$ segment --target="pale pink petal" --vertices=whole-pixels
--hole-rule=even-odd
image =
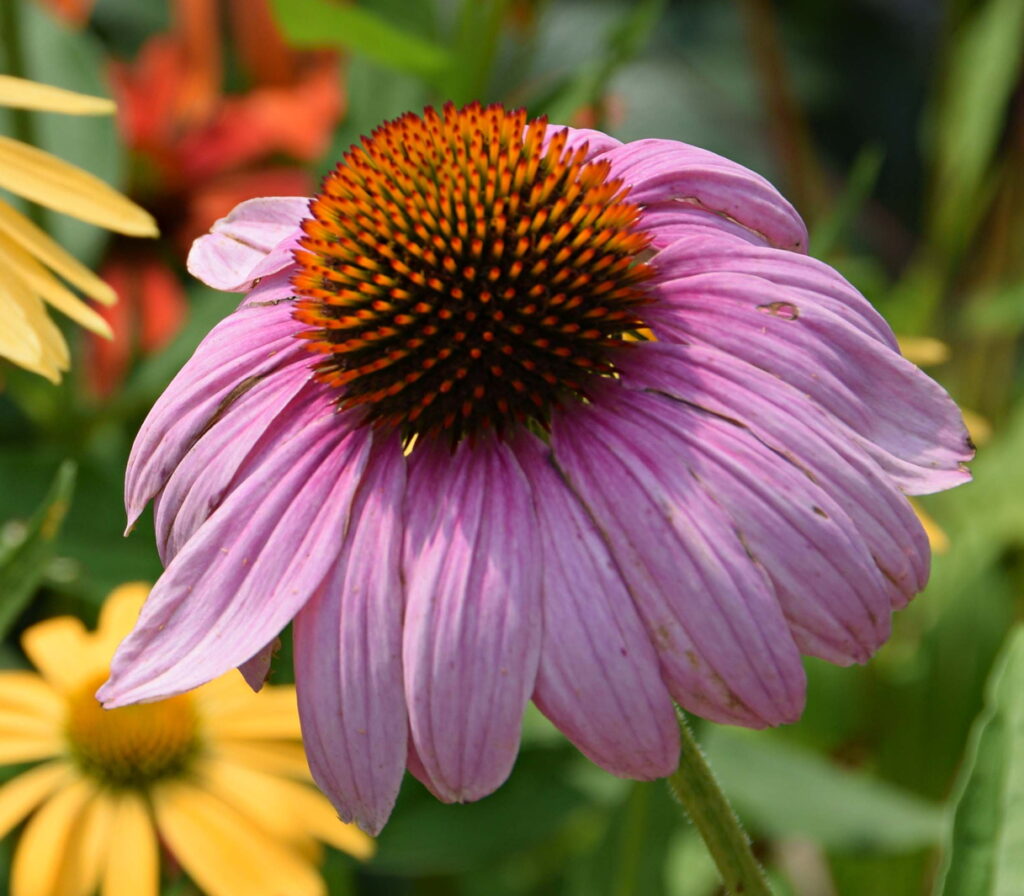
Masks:
[[[211,331],[154,405],[139,431],[128,462],[125,501],[130,526],[147,504],[159,491],[190,448],[217,417],[227,413],[233,403],[258,381],[293,361],[309,355],[295,335],[302,326],[292,318],[290,305],[284,304],[244,308],[230,315]]]
[[[799,309],[808,306],[818,307],[839,317],[846,323],[897,352],[897,341],[886,321],[855,288],[830,266],[812,257],[756,245],[735,239],[721,231],[690,234],[657,255],[656,266],[662,280],[671,281],[706,273],[727,272],[756,275],[779,289],[775,301],[789,300]]]
[[[549,124],[546,131],[541,145],[546,148],[554,136],[563,131],[567,132],[566,150],[573,151],[585,144],[587,148],[585,159],[589,161],[600,154],[624,145],[620,141],[598,130],[568,127],[563,125]]]
[[[215,222],[210,232],[195,241],[188,257],[187,266],[191,274],[211,287],[226,291],[244,291],[251,287],[253,280],[273,271],[264,268],[258,270],[267,255],[282,242],[296,233],[302,219],[309,216],[308,210],[309,200],[301,197],[274,197],[247,200],[239,205],[227,216]]]
[[[754,437],[799,469],[822,490],[828,493],[850,518],[886,579],[891,583],[890,602],[895,607],[903,606],[927,581],[930,554],[926,535],[907,501],[867,453],[847,437],[829,413],[778,378],[716,349],[697,345],[645,344],[619,358],[625,384],[655,390],[744,426]]]
[[[684,707],[709,719],[755,727],[795,721],[804,706],[804,675],[799,653],[765,571],[748,554],[730,516],[690,473],[685,445],[670,428],[653,422],[630,405],[644,397],[611,384],[592,404],[573,407],[554,418],[553,443],[556,458],[574,492],[589,509],[603,535],[656,648],[670,692]]]
[[[100,690],[100,699],[109,706],[159,699],[193,688],[245,662],[275,637],[322,583],[335,566],[348,521],[352,497],[359,483],[373,436],[324,403],[319,390],[312,390],[314,399],[304,411],[294,413],[292,438],[282,437],[275,445],[267,446],[256,471],[240,484],[182,548],[154,587],[130,636],[121,644],[113,660],[110,681]]]
[[[419,446],[410,459],[404,568],[407,596],[403,653],[405,686],[412,734],[420,758],[436,792],[446,801],[474,800],[494,791],[508,776],[517,753],[522,714],[534,686],[541,642],[540,566],[536,561],[540,547],[529,483],[508,446],[486,436],[474,441],[463,440],[453,453],[436,446]]]
[[[837,426],[861,446],[906,493],[919,495],[951,487],[970,479],[964,464],[974,453],[958,408],[942,388],[896,352],[828,308],[826,301],[809,301],[763,277],[722,272],[659,280],[652,288],[655,301],[645,312],[646,322],[661,340],[707,344],[761,369],[791,385],[834,416]]]
[[[769,246],[763,237],[733,220],[716,213],[682,201],[673,200],[645,204],[638,228],[651,236],[651,246],[656,249],[664,249],[681,239],[703,234],[718,236],[729,235],[756,246]]]
[[[807,229],[793,207],[767,180],[750,170],[714,153],[676,141],[660,139],[641,139],[610,150],[597,157],[611,162],[611,176],[622,179],[630,189],[629,200],[643,205],[676,201],[715,213],[728,221],[736,222],[778,248],[806,252]]]
[[[679,462],[684,463],[695,481],[726,511],[748,554],[766,570],[801,651],[840,664],[865,661],[889,636],[894,587],[873,560],[868,545],[845,509],[800,468],[762,443],[744,426],[684,402],[649,392],[624,399],[651,428],[664,428],[680,440]]]
[[[294,429],[291,416],[301,395],[308,401],[311,374],[308,358],[302,357],[272,375],[255,383],[231,404],[230,412],[219,416],[207,427],[175,468],[154,501],[154,518],[158,550],[165,567],[231,492],[258,466],[251,463],[251,458],[261,456],[264,444],[275,444],[283,431]],[[324,396],[328,405],[331,396]]]
[[[617,568],[592,521],[551,465],[547,450],[533,436],[523,436],[516,446],[517,456],[534,489],[541,548],[544,641],[533,699],[537,706],[590,759],[615,775],[650,780],[670,775],[678,762],[679,742],[674,706],[662,678],[656,653]]]
[[[296,682],[304,742],[313,776],[345,821],[353,821],[373,835],[385,824],[396,799],[406,763],[408,725],[402,674],[402,619],[404,606],[401,572],[405,462],[400,445],[394,440],[379,446],[368,462],[353,504],[351,518],[334,571],[296,618],[294,625]]]

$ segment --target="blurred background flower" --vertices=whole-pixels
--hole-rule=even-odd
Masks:
[[[11,896],[66,896],[102,890],[104,896],[155,896],[160,890],[161,866],[173,878],[181,867],[210,896],[249,894],[316,896],[327,891],[318,870],[321,840],[364,860],[372,854],[373,842],[354,827],[342,824],[326,799],[312,787],[301,749],[294,687],[272,685],[255,695],[235,672],[177,698],[105,712],[93,696],[118,642],[129,631],[149,590],[144,584],[129,584],[116,589],[103,604],[96,633],[87,632],[79,619],[67,615],[37,623],[22,633],[23,648],[39,672],[0,671],[0,761],[7,763],[39,762],[0,788],[0,837],[29,816],[15,849],[11,877]]]
[[[68,288],[55,273],[97,302],[110,306],[116,299],[111,289],[57,244],[43,230],[9,204],[0,200],[0,316],[0,356],[56,382],[71,360],[64,337],[45,312],[47,303],[108,342],[113,334],[103,316]],[[0,134],[0,188],[88,222],[130,236],[157,236],[156,224],[149,214],[93,175],[27,143]],[[116,109],[110,101],[6,75],[0,75],[0,105],[20,111],[33,110],[75,115],[109,115]]]

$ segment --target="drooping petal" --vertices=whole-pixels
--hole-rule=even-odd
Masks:
[[[630,189],[629,200],[643,205],[673,201],[689,204],[722,216],[725,220],[737,222],[775,247],[803,252],[807,249],[807,230],[797,212],[766,179],[748,169],[714,153],[676,141],[660,139],[643,139],[624,144],[598,156],[611,162],[611,176],[622,179]]]
[[[732,421],[741,422],[758,440],[803,471],[841,506],[864,540],[873,559],[892,586],[890,600],[894,609],[903,606],[927,581],[929,558],[927,539],[910,506],[868,454],[837,428],[833,417],[798,390],[770,374],[714,348],[697,345],[647,344],[619,358],[624,383],[633,387],[656,390]]]
[[[109,706],[161,698],[193,688],[245,662],[281,631],[333,568],[347,524],[352,497],[359,482],[373,436],[365,430],[353,430],[348,417],[321,403],[318,383],[305,413],[294,413],[292,437],[268,447],[265,456],[178,553],[153,589],[133,632],[122,643],[111,665],[111,679],[97,695]]]
[[[836,422],[910,495],[950,488],[970,479],[963,465],[974,453],[957,407],[941,387],[895,351],[851,324],[821,301],[807,302],[761,276],[718,272],[666,279],[670,271],[662,270],[662,279],[651,288],[656,299],[645,319],[660,339],[676,342],[696,342],[715,347],[790,384],[835,417]]]
[[[266,256],[278,245],[296,232],[302,219],[308,216],[308,199],[300,197],[255,198],[242,203],[225,217],[215,222],[210,233],[196,240],[189,255],[187,265],[191,274],[211,287],[226,291],[243,291],[248,289],[255,278],[272,272],[254,273]]]
[[[475,800],[495,790],[507,778],[516,756],[523,709],[534,687],[541,640],[542,619],[539,566],[528,559],[538,557],[540,548],[530,487],[509,446],[485,436],[472,445],[465,439],[453,453],[429,445],[417,450],[410,459],[404,562],[407,597],[403,651],[405,688],[415,748],[436,793],[446,801]]]
[[[586,143],[587,149],[585,159],[589,161],[600,154],[622,146],[620,141],[598,130],[552,124],[547,127],[542,144],[545,150],[552,138],[561,132],[566,132],[566,151],[574,151]]]
[[[334,571],[294,621],[296,685],[305,744],[313,776],[345,821],[354,821],[371,834],[380,831],[391,811],[404,773],[408,726],[402,677],[401,634],[404,604],[401,577],[402,520],[406,465],[399,445],[390,441],[371,457],[353,505],[351,520]]]
[[[126,505],[130,525],[162,487],[188,451],[209,425],[254,384],[280,367],[303,356],[305,350],[294,337],[300,326],[292,317],[288,305],[245,307],[231,315],[213,329],[154,405],[139,431],[130,456],[126,476]]]
[[[652,248],[663,249],[682,239],[704,234],[715,236],[729,235],[755,246],[769,246],[768,241],[758,234],[729,218],[699,206],[676,200],[646,203],[642,211],[640,228],[651,237]]]
[[[671,774],[678,761],[679,744],[677,723],[671,697],[662,679],[658,658],[619,571],[593,522],[552,466],[546,450],[532,436],[519,439],[516,455],[534,490],[541,555],[544,638],[533,701],[589,759],[618,776],[651,780]]]
[[[748,554],[727,513],[693,476],[687,462],[687,445],[670,429],[640,415],[630,404],[642,400],[612,385],[590,405],[572,408],[554,419],[552,447],[573,491],[590,510],[609,547],[657,651],[670,692],[684,707],[713,720],[758,727],[796,720],[804,705],[804,675],[800,656],[766,573]]]
[[[254,692],[259,692],[265,683],[269,674],[272,660],[274,655],[281,645],[281,637],[275,637],[271,642],[238,667],[239,671],[246,682]]]
[[[740,424],[661,395],[647,393],[629,400],[639,415],[647,417],[650,425],[669,428],[686,447],[680,455],[704,490],[728,513],[745,549],[766,571],[801,651],[840,664],[866,661],[889,635],[891,607],[900,594],[875,563],[865,539],[843,507],[799,467],[765,445]]]

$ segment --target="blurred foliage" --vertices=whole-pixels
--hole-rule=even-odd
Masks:
[[[782,894],[813,896],[1010,894],[1024,892],[1021,852],[1021,638],[1015,638],[983,701],[995,658],[1024,609],[1024,374],[1021,344],[1024,325],[1024,7],[1020,0],[945,1],[659,0],[272,0],[281,31],[297,46],[341,50],[347,111],[316,174],[384,119],[428,103],[500,100],[577,125],[601,127],[626,140],[652,135],[685,140],[731,157],[769,177],[794,199],[811,226],[813,249],[865,291],[902,335],[933,335],[951,344],[951,358],[932,371],[964,406],[985,415],[994,433],[974,464],[975,484],[923,501],[950,538],[950,552],[935,559],[929,590],[896,618],[893,639],[867,667],[844,669],[808,660],[809,700],[803,720],[777,732],[751,733],[703,726],[698,733]],[[662,785],[621,782],[588,765],[537,713],[530,711],[521,757],[509,782],[492,797],[470,806],[442,806],[409,779],[373,862],[363,868],[332,852],[326,866],[333,894],[648,896],[712,896],[717,885],[706,855]],[[121,481],[130,443],[148,408],[208,329],[232,308],[232,298],[189,284],[189,321],[168,348],[136,360],[121,390],[98,400],[74,374],[57,388],[6,366],[0,374],[0,624],[13,626],[0,650],[5,665],[22,665],[16,636],[28,623],[62,611],[93,621],[100,597],[123,580],[156,578],[160,571],[148,514],[129,539],[122,539]],[[98,0],[84,29],[61,24],[37,0],[3,0],[19,4],[25,75],[105,95],[105,58],[132,59],[148,38],[169,28],[174,9],[162,0]],[[129,169],[109,121],[33,118],[40,143],[114,183],[126,184]],[[49,214],[45,223],[78,257],[95,266],[104,248],[102,233]],[[71,488],[70,462],[78,466],[75,495],[58,534],[54,526]],[[273,673],[289,676],[287,638]],[[942,886],[937,870],[945,830],[949,833]],[[10,850],[0,844],[0,896]],[[165,893],[190,895],[191,885],[179,879]]]

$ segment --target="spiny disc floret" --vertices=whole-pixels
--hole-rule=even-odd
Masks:
[[[636,228],[640,208],[628,202],[621,181],[610,180],[607,162],[585,162],[586,147],[566,151],[567,131],[558,131],[546,141],[546,121],[527,122],[525,112],[475,105],[407,115],[384,125],[346,154],[312,202],[296,258],[300,268],[293,281],[299,300],[295,316],[310,327],[301,334],[322,357],[316,368],[320,379],[338,387],[341,407],[364,407],[367,423],[399,428],[406,438],[444,435],[453,441],[489,428],[503,434],[511,424],[532,421],[545,427],[553,404],[574,398],[587,400],[592,378],[615,374],[612,355],[642,323],[637,314],[646,300],[642,285],[652,272],[636,259],[650,240]]]

